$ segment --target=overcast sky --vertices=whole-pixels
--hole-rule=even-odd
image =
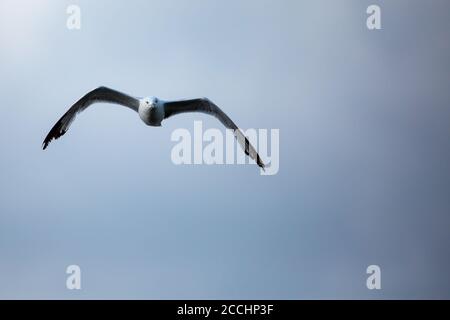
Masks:
[[[450,147],[450,41],[450,5],[448,1],[293,1],[86,1],[0,0],[0,298],[135,298],[139,299],[264,298],[450,298]],[[44,151],[39,148],[49,129],[73,102],[90,89],[102,84],[138,96],[154,95],[166,99],[210,97],[242,128],[280,129],[280,170],[276,176],[261,176],[255,166],[217,165],[175,166],[169,156],[174,145],[169,136],[178,127],[192,131],[194,120],[203,120],[204,127],[222,128],[218,121],[202,114],[184,114],[164,122],[161,128],[146,127],[132,111],[104,104],[96,105],[78,117],[67,134]],[[78,264],[82,271],[82,290],[66,290],[66,266]],[[381,6],[382,30],[369,31],[366,26],[366,9],[371,3]],[[373,264],[381,266],[382,290],[366,289],[366,267]],[[81,7],[81,30],[66,29],[66,9],[71,3]]]

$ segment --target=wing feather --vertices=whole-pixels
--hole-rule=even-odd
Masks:
[[[57,139],[65,134],[78,113],[83,111],[92,104],[98,102],[105,102],[117,104],[128,107],[138,112],[139,104],[139,100],[133,97],[115,90],[105,87],[99,87],[86,94],[76,102],[71,107],[59,120],[52,128],[44,140],[42,146],[44,151],[53,139]]]
[[[207,98],[202,98],[198,99],[194,99],[178,101],[173,101],[165,102],[164,107],[165,119],[177,114],[189,112],[199,112],[211,115],[218,119],[225,127],[232,130],[236,139],[248,157],[249,155],[264,171],[265,165],[259,155],[248,139],[231,119],[220,108]]]

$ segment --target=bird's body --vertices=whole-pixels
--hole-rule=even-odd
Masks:
[[[173,101],[164,101],[156,97],[136,98],[112,89],[105,87],[100,87],[91,91],[78,100],[61,118],[53,127],[46,137],[43,143],[44,151],[53,139],[57,139],[66,133],[70,125],[78,113],[84,110],[92,104],[98,102],[106,102],[121,105],[129,108],[137,112],[144,123],[150,126],[160,127],[163,120],[180,113],[193,112],[200,112],[215,116],[226,128],[233,130],[234,135],[246,154],[250,156],[263,170],[265,166],[255,149],[241,131],[227,115],[216,105],[207,98]]]
[[[148,98],[143,98],[139,100],[139,104],[138,113],[142,121],[146,124],[150,126],[161,126],[161,123],[164,118],[164,101],[160,100],[155,97]]]

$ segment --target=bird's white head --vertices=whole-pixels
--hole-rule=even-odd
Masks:
[[[138,112],[141,119],[148,125],[156,126],[160,126],[161,122],[164,118],[163,104],[158,98],[154,97],[144,97],[140,101]]]
[[[150,96],[152,97],[146,97],[141,100],[145,107],[147,107],[151,108],[156,107],[157,103],[158,103],[158,99],[156,97]]]

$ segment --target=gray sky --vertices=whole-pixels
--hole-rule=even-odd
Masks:
[[[450,298],[449,262],[450,224],[450,90],[449,40],[450,13],[448,1],[143,1],[50,1],[0,0],[0,255],[0,298],[173,298],[287,298]],[[181,115],[163,123],[163,128],[148,128],[129,110],[104,104],[93,107],[77,118],[68,133],[44,152],[39,148],[47,132],[68,106],[90,89],[103,84],[137,96],[153,95],[169,99],[207,96],[223,108],[242,128],[280,128],[280,172],[274,176],[261,176],[254,166],[175,166],[170,159],[172,130],[179,128],[193,129],[193,120],[203,120],[204,126],[221,128],[217,121],[204,115]],[[82,268],[82,291],[67,291],[65,268],[72,263]],[[381,5],[383,30],[369,31],[366,27],[366,7],[371,4]],[[382,290],[366,289],[366,267],[374,263],[382,267]],[[81,7],[81,31],[66,29],[66,8],[71,3]]]

